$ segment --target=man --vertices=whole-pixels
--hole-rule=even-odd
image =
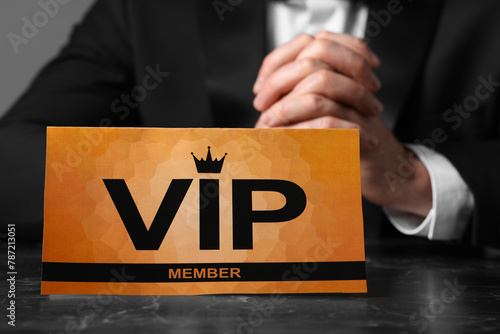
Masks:
[[[292,1],[288,3],[201,1],[170,2],[160,1],[100,1],[73,35],[72,40],[57,59],[44,70],[27,93],[0,123],[0,140],[13,144],[0,147],[2,157],[7,157],[0,174],[5,188],[1,200],[5,221],[41,227],[45,125],[205,127],[324,127],[360,129],[363,195],[368,201],[384,207],[385,213],[366,204],[365,226],[369,229],[382,217],[388,217],[401,232],[437,239],[464,239],[480,245],[500,245],[500,228],[494,217],[500,212],[496,203],[499,180],[497,172],[500,160],[494,153],[500,148],[498,140],[498,100],[500,47],[492,44],[499,36],[495,15],[500,5],[491,0],[472,5],[466,1],[371,1],[366,3],[343,1]],[[261,62],[267,50],[279,46],[276,22],[283,16],[283,9],[295,20],[300,21],[301,11],[310,12],[304,28],[336,21],[335,12],[343,12],[344,32],[365,31],[366,44],[348,35],[322,31],[309,35],[301,35],[278,47]],[[428,145],[407,146],[402,143]]]

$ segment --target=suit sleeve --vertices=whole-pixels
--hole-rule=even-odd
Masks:
[[[70,41],[57,58],[48,64],[39,74],[31,86],[0,122],[0,154],[1,158],[0,171],[0,211],[2,215],[2,230],[6,230],[6,225],[16,223],[18,237],[39,240],[42,236],[46,130],[46,126],[93,126],[112,125],[113,112],[110,104],[124,92],[129,91],[133,82],[132,53],[128,37],[126,14],[126,4],[121,1],[106,1],[98,2],[90,11],[82,23],[75,28]],[[135,121],[133,115],[119,125],[126,125]]]
[[[500,248],[500,142],[495,140],[490,141],[470,141],[445,143],[439,149],[453,164],[457,169],[466,183],[467,183],[474,196],[475,202],[475,207],[469,225],[469,237],[471,242],[476,245],[489,246]]]

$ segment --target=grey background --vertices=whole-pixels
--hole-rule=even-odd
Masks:
[[[59,12],[52,17],[47,14],[48,20],[45,26],[38,28],[38,33],[25,44],[19,45],[19,52],[16,54],[7,36],[11,32],[23,37],[21,30],[24,24],[21,18],[25,17],[33,23],[33,16],[43,10],[39,2],[47,3],[56,2],[58,0],[1,0],[0,5],[0,96],[0,117],[3,115],[28,86],[31,81],[41,68],[58,53],[62,46],[66,43],[74,25],[80,21],[89,8],[97,0],[71,0],[66,4],[59,4]]]

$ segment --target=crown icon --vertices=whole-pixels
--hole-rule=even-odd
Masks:
[[[194,156],[193,152],[191,152],[192,157],[193,156],[196,166],[198,173],[220,173],[226,156],[227,156],[227,152],[220,160],[214,159],[216,160],[213,160],[211,155],[210,146],[208,146],[208,150],[206,159],[199,159]]]

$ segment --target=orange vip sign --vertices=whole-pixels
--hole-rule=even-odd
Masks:
[[[366,292],[364,245],[361,202],[358,132],[354,130],[218,129],[103,128],[77,128],[53,127],[47,129],[47,152],[42,281],[42,294],[128,294],[177,295],[182,294]]]

